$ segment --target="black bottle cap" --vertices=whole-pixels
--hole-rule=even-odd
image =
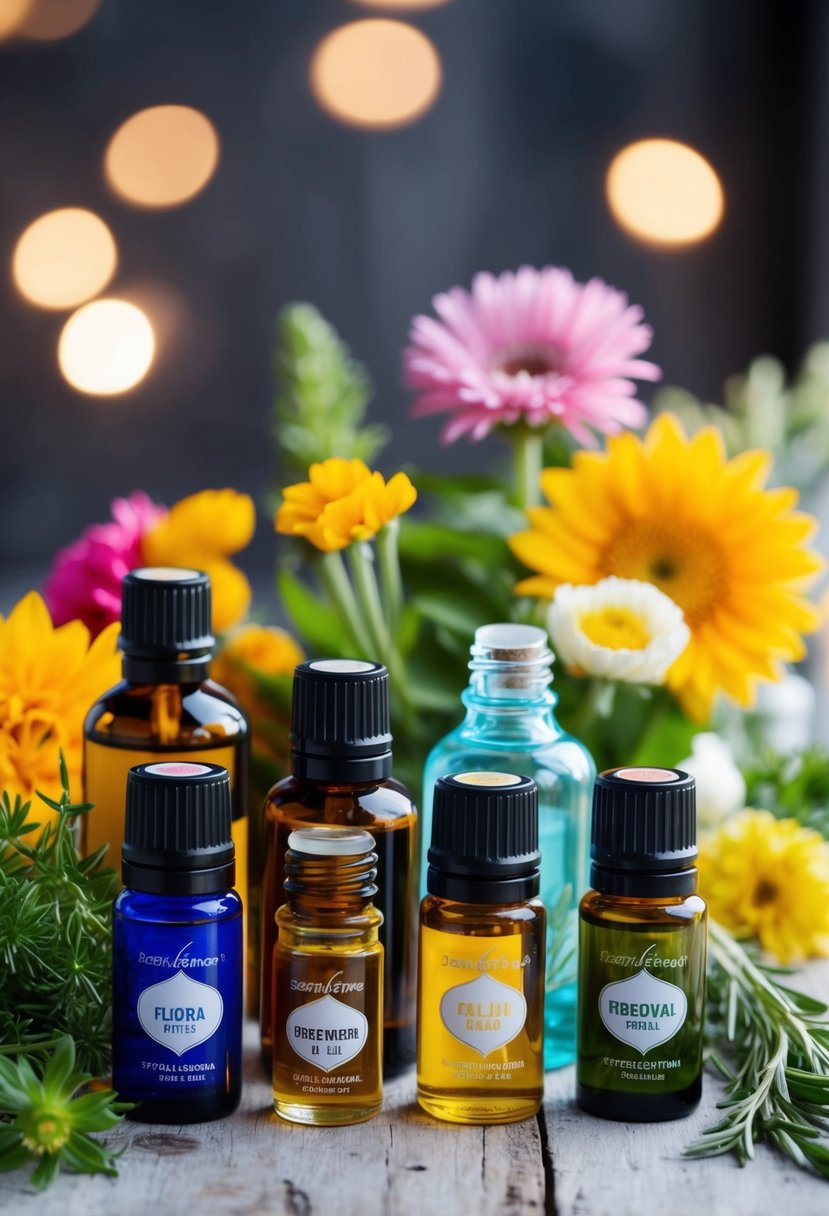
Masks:
[[[168,679],[180,682],[187,678],[197,681],[205,677],[215,642],[211,629],[211,589],[209,575],[193,569],[166,567],[144,567],[129,572],[122,581],[122,615],[120,647],[124,653],[124,674],[130,679],[152,682]]]
[[[217,765],[176,761],[141,764],[130,769],[127,782],[125,834],[122,849],[122,876],[125,886],[139,891],[157,894],[206,894],[226,891],[233,886],[235,875],[234,847],[231,834],[231,798],[229,777],[226,769]]]
[[[349,783],[382,780],[390,776],[392,763],[388,671],[382,664],[350,659],[322,659],[302,663],[294,669],[291,738],[293,772],[296,776],[312,780]]]
[[[606,770],[597,777],[594,789],[591,850],[591,884],[599,892],[636,897],[653,897],[689,894],[697,889],[696,803],[694,778],[680,769],[629,766]]]
[[[538,794],[535,782],[528,777],[510,773],[472,771],[445,776],[437,780],[434,792],[432,834],[428,855],[427,888],[430,894],[460,902],[477,903],[511,903],[528,899],[538,894],[540,857],[538,833]]]

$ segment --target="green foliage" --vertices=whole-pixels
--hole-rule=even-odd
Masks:
[[[88,1091],[86,1087],[93,1078],[87,1073],[75,1070],[75,1045],[70,1036],[61,1036],[45,1067],[37,1070],[23,1054],[16,1061],[0,1056],[0,1172],[13,1170],[36,1162],[30,1181],[36,1190],[43,1190],[55,1179],[62,1165],[77,1173],[116,1175],[116,1155],[88,1134],[110,1130],[120,1122],[127,1107],[117,1104],[113,1090]]]
[[[773,970],[763,967],[720,926],[712,922],[709,935],[710,963],[707,998],[706,1027],[709,1039],[709,1062],[726,1080],[726,1096],[718,1105],[724,1116],[685,1151],[688,1155],[700,1157],[734,1153],[742,1165],[754,1157],[755,1145],[764,1140],[800,1166],[829,1179],[829,1026],[826,1005],[781,983]]]
[[[362,459],[370,463],[388,439],[386,427],[362,424],[373,391],[366,369],[351,357],[348,349],[336,332],[311,304],[297,303],[285,307],[278,316],[273,367],[277,383],[277,391],[274,407],[275,435],[283,463],[283,473],[305,479],[310,464],[334,456]]]
[[[107,1070],[110,1047],[109,1015],[111,996],[111,903],[118,885],[114,871],[102,867],[103,850],[81,860],[71,838],[74,817],[88,812],[90,806],[71,804],[66,768],[62,762],[63,793],[59,802],[38,796],[57,813],[57,821],[38,832],[36,823],[29,821],[29,805],[4,793],[0,799],[0,956],[4,976],[0,991],[0,1040],[4,1052],[16,1047],[25,1052],[53,1042],[56,1035],[70,1034],[75,1042],[80,1067],[98,1076]]]
[[[760,809],[768,809],[779,818],[795,818],[803,825],[818,831],[829,840],[829,750],[816,744],[794,754],[765,753],[743,770],[747,788],[746,805]]]

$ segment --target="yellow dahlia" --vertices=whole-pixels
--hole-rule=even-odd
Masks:
[[[729,819],[711,838],[701,843],[699,863],[701,893],[706,899],[713,917],[738,936],[753,937],[784,964],[799,962],[808,957],[829,955],[829,844],[818,832],[802,827],[796,819],[777,819],[768,811],[746,810]]]
[[[801,593],[823,562],[806,546],[818,526],[812,516],[794,510],[798,494],[792,489],[764,489],[771,457],[764,451],[747,452],[728,461],[720,432],[712,425],[688,439],[675,417],[663,413],[651,425],[643,440],[630,432],[610,439],[605,453],[577,452],[570,468],[544,470],[541,486],[551,506],[528,509],[531,529],[511,536],[510,545],[517,557],[537,573],[516,585],[517,593],[550,598],[561,583],[592,584],[610,575],[651,582],[682,608],[692,638],[669,671],[666,681],[690,716],[705,722],[718,689],[744,707],[753,703],[757,678],[779,679],[781,661],[799,660],[805,651],[802,635],[817,628],[819,616]]]
[[[117,622],[106,627],[90,645],[90,630],[78,620],[55,628],[43,599],[32,591],[13,608],[7,619],[0,616],[0,788],[29,800],[37,789],[56,799],[60,793],[59,750],[64,750],[75,797],[80,796],[84,716],[91,704],[120,678],[120,661],[116,647],[119,628]],[[32,816],[42,823],[53,815],[39,800],[32,810]]]
[[[368,541],[393,519],[409,510],[416,499],[416,490],[405,473],[397,473],[387,483],[380,472],[373,472],[359,459],[332,458],[310,466],[308,481],[286,487],[275,521],[276,532],[304,537],[323,552],[342,550],[356,541]]]
[[[255,527],[255,511],[252,499],[231,489],[202,491],[180,501],[143,536],[141,547],[142,563],[149,566],[181,566],[198,568],[210,575],[212,590],[213,627],[216,632],[224,632],[245,616],[251,600],[251,588],[245,575],[228,559],[246,546],[252,538]]]

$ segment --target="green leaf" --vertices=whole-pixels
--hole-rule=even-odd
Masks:
[[[502,538],[491,534],[460,531],[451,527],[429,522],[422,522],[405,515],[401,521],[399,537],[400,556],[406,559],[427,562],[451,559],[470,559],[481,563],[490,570],[500,567],[507,558],[507,550]]]
[[[277,574],[277,586],[284,610],[293,627],[309,650],[314,654],[340,656],[348,653],[349,647],[345,630],[333,608],[315,596],[298,576],[283,567]]]
[[[61,1159],[59,1154],[45,1154],[40,1159],[37,1167],[32,1174],[30,1180],[32,1186],[39,1191],[45,1190],[54,1180],[60,1169],[60,1163]]]
[[[71,1077],[75,1063],[75,1043],[69,1035],[63,1035],[51,1056],[43,1075],[43,1085],[44,1091],[48,1098],[52,1099],[60,1095],[67,1081]],[[73,1092],[74,1086],[69,1092]]]

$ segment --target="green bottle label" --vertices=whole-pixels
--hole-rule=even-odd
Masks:
[[[618,1092],[667,1092],[684,1089],[698,1076],[701,1066],[705,955],[705,922],[680,923],[677,928],[598,925],[580,920],[579,1048],[578,1077],[581,1085]]]

